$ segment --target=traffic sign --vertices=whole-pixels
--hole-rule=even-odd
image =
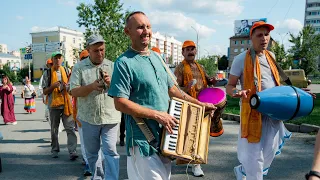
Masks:
[[[32,59],[32,54],[25,54],[24,59],[28,59],[28,60]]]

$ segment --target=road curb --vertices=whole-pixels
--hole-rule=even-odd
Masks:
[[[308,124],[304,124],[298,125],[290,123],[285,123],[285,127],[291,132],[309,133],[314,132],[318,132],[320,128],[320,126],[312,125]],[[222,119],[236,121],[240,123],[240,115],[233,114],[229,113],[223,113],[221,116]]]

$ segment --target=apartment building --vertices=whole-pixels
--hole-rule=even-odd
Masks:
[[[177,64],[181,62],[183,60],[182,53],[182,42],[181,42],[177,40],[172,36],[163,35],[158,32],[156,32],[152,34],[151,45],[151,47],[158,47],[160,50],[162,56],[166,61],[166,63],[169,63],[170,59],[171,58],[172,58],[172,62],[173,64]]]
[[[83,49],[84,41],[84,37],[83,33],[78,31],[63,27],[57,26],[51,28],[30,33],[32,37],[32,44],[31,46],[33,58],[33,75],[34,79],[38,79],[41,77],[43,69],[45,66],[46,60],[51,57],[52,52],[59,51],[64,55],[64,61],[63,65],[70,67],[74,65],[78,61],[76,54]]]

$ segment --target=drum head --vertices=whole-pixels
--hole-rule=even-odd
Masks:
[[[220,103],[224,101],[226,99],[226,95],[225,91],[219,88],[206,88],[199,93],[198,98],[199,101],[204,102],[215,104],[215,105]]]

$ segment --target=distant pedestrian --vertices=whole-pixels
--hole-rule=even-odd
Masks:
[[[43,121],[48,122],[50,123],[48,124],[52,124],[50,122],[49,114],[48,99],[48,95],[44,95],[43,92],[42,83],[43,85],[43,75],[42,75],[39,82],[39,90],[41,90],[43,95],[42,98],[43,102],[45,105],[45,120]],[[47,72],[45,71],[49,71],[47,70],[52,67],[52,61],[50,57],[46,62],[46,65],[48,69],[45,69],[45,70],[43,74]]]
[[[12,93],[13,89],[10,83],[9,77],[5,76],[2,78],[2,82],[3,86],[0,87],[0,94],[2,103],[1,104],[1,115],[3,116],[4,122],[7,125],[16,125],[17,123],[14,112],[14,101]]]
[[[16,88],[11,81],[10,84],[11,85],[13,89],[12,93],[14,101],[14,104],[15,102],[16,97],[15,99],[16,92]]]
[[[32,85],[30,80],[29,79],[26,81],[26,85],[24,87],[23,92],[23,96],[25,100],[25,103],[24,108],[26,112],[32,114],[32,112],[36,112],[35,100],[36,94],[34,86]]]

